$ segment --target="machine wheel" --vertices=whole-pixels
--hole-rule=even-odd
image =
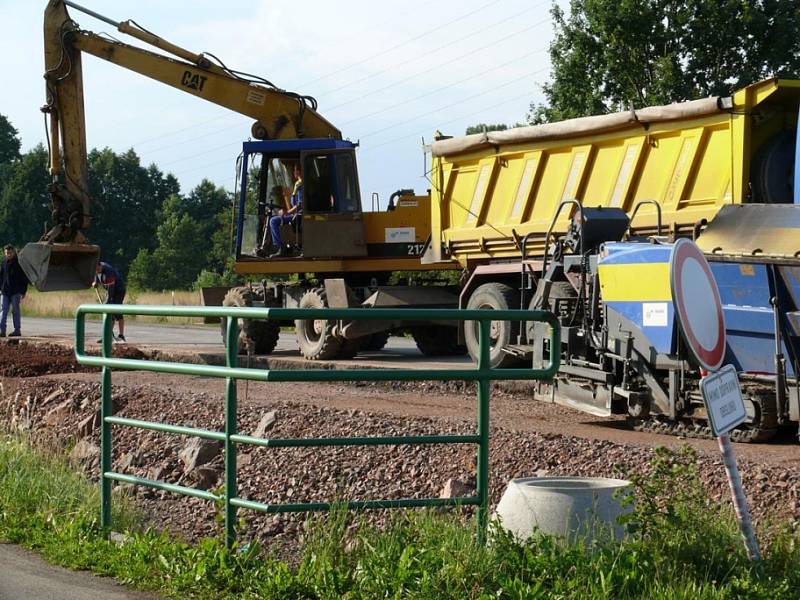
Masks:
[[[295,320],[296,335],[301,354],[308,360],[323,360],[336,358],[339,354],[344,340],[333,335],[332,331],[334,323],[328,320],[316,319]],[[327,308],[327,299],[325,289],[321,287],[308,290],[302,297],[299,304],[299,308]]]
[[[505,352],[504,348],[515,342],[520,326],[519,322],[492,321],[490,329],[490,367],[495,368],[507,368],[519,365],[522,361],[517,357]],[[471,295],[466,309],[505,310],[519,308],[519,296],[510,286],[500,283],[492,283],[481,284]],[[477,361],[479,354],[479,327],[477,322],[469,322],[465,323],[465,339],[467,348],[471,357]]]
[[[784,131],[775,135],[765,142],[757,152],[753,162],[752,181],[755,201],[771,204],[786,203],[791,204],[793,200],[793,186],[795,155],[795,132]]]
[[[577,297],[577,292],[568,281],[553,281],[551,285],[549,297],[551,312],[554,305],[554,301],[559,300],[573,299]],[[529,310],[538,310],[542,308],[542,297],[537,290],[529,305]],[[526,336],[529,344],[535,339],[534,328],[535,330],[535,322],[526,322]],[[556,314],[557,318],[561,315]]]
[[[249,346],[255,354],[270,354],[275,348],[279,339],[280,326],[277,322],[257,319],[239,319],[239,325],[238,350],[239,354],[246,354]],[[230,289],[223,300],[223,306],[238,307],[251,307],[255,299],[255,293],[251,289],[244,287]],[[221,331],[224,343],[226,339],[227,319],[221,318]]]
[[[362,338],[360,348],[364,351],[379,351],[383,349],[387,343],[390,336],[389,331],[384,331],[371,334]]]
[[[446,326],[433,326],[427,327],[412,328],[411,332],[417,347],[424,356],[452,356],[463,355],[466,351],[465,347],[458,344],[457,335],[457,331],[455,328]]]

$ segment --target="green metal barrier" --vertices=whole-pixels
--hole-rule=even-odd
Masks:
[[[79,364],[101,367],[101,525],[107,535],[111,528],[111,481],[123,482],[224,503],[226,544],[235,543],[236,510],[240,507],[267,513],[325,511],[335,506],[356,509],[477,505],[478,540],[484,542],[488,507],[489,455],[489,383],[494,380],[531,380],[552,379],[559,367],[560,327],[552,313],[537,310],[374,309],[300,309],[110,305],[80,305],[76,315],[75,353]],[[237,431],[237,383],[239,379],[268,382],[461,380],[478,382],[477,432],[473,435],[453,435],[288,439],[269,439],[240,435]],[[476,444],[478,449],[476,494],[472,496],[453,498],[395,499],[326,503],[265,504],[238,497],[236,446],[242,444],[275,448],[331,446],[445,444]],[[285,320],[304,319],[452,320],[478,322],[480,351],[477,368],[461,370],[441,369],[360,369],[262,370],[237,367],[238,323],[239,318]],[[220,432],[113,416],[111,393],[111,372],[112,368],[226,378],[225,430]],[[225,461],[225,482],[222,494],[114,472],[112,468],[112,424],[223,441]],[[226,318],[226,366],[198,365],[111,357],[111,314]],[[545,321],[551,326],[549,365],[546,369],[521,368],[496,370],[489,367],[490,325],[492,321]],[[87,314],[103,314],[101,356],[88,356],[85,351],[85,318]]]

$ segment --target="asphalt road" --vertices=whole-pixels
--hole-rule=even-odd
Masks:
[[[179,326],[137,322],[127,319],[125,326],[125,336],[128,344],[143,348],[178,353],[209,354],[225,356],[219,325],[197,326]],[[383,351],[360,353],[355,360],[331,361],[342,364],[394,368],[468,368],[473,364],[468,356],[427,358],[422,355],[411,338],[392,336]],[[75,334],[75,323],[72,319],[22,317],[22,336],[68,343],[73,343]],[[308,363],[301,356],[293,333],[282,332],[277,347],[270,356],[291,362]],[[86,321],[86,344],[95,344],[101,333],[100,321]]]
[[[35,554],[15,545],[0,543],[0,600],[154,600],[156,596],[130,591],[109,579],[103,578],[84,572],[77,572],[48,564]]]

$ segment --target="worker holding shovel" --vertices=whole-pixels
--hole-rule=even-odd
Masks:
[[[126,294],[125,281],[121,274],[109,264],[104,262],[98,262],[96,269],[96,277],[91,286],[97,291],[97,286],[101,285],[107,289],[106,304],[122,304]],[[112,326],[112,335],[117,342],[126,342],[124,334],[124,315],[113,315],[112,318],[118,325],[119,334],[114,336]],[[98,300],[100,299],[98,291]]]

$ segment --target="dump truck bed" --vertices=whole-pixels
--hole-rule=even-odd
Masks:
[[[585,206],[620,207],[630,213],[641,200],[656,200],[661,207],[664,230],[677,235],[690,235],[713,217],[723,205],[762,201],[752,183],[758,177],[776,177],[781,165],[774,160],[765,166],[752,167],[765,148],[796,128],[800,81],[775,79],[754,84],[727,98],[715,98],[542,125],[440,140],[433,143],[432,238],[442,243],[433,245],[424,259],[431,263],[454,258],[467,267],[500,259],[520,258],[521,240],[528,236],[529,257],[542,254],[545,234],[560,201],[576,198]],[[653,205],[644,205],[631,226],[641,234],[656,233],[657,213]],[[555,230],[565,232],[570,216],[565,212]]]

